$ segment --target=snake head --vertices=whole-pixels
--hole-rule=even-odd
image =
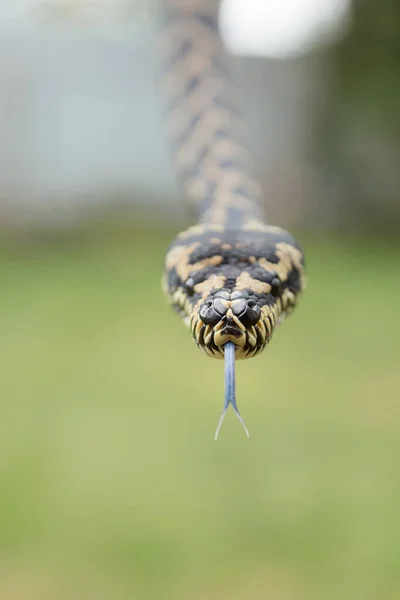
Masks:
[[[220,352],[227,341],[233,342],[236,346],[241,348],[245,347],[249,336],[253,331],[257,334],[255,328],[261,316],[261,308],[254,299],[250,299],[247,291],[235,291],[231,292],[227,289],[215,290],[200,307],[196,330],[198,336],[196,340],[199,345],[203,344]],[[260,335],[259,344],[264,343]]]
[[[293,309],[304,286],[303,255],[293,239],[285,231],[265,226],[265,231],[218,232],[191,229],[173,244],[167,256],[167,267],[164,287],[175,309],[188,326],[199,348],[212,357],[223,359],[225,343],[232,342],[235,346],[235,359],[249,358],[260,353],[270,341],[276,327]]]
[[[227,342],[233,342],[236,347],[236,358],[243,358],[254,355],[262,350],[271,338],[274,325],[267,315],[269,311],[263,307],[263,300],[248,290],[236,290],[222,289],[212,291],[204,302],[199,303],[198,310],[194,310],[191,326],[193,335],[198,345],[208,354],[219,358],[223,357],[224,347]]]

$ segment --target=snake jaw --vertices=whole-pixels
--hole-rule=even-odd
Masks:
[[[199,348],[203,350],[207,355],[222,359],[224,356],[224,347],[229,342],[233,342],[235,349],[236,359],[243,359],[252,357],[260,353],[268,344],[272,337],[272,332],[274,328],[271,321],[267,318],[266,320],[260,319],[257,324],[246,329],[242,326],[241,330],[238,328],[226,327],[226,319],[224,318],[219,321],[216,326],[206,325],[199,318],[191,320],[191,328],[192,334]]]
[[[229,342],[233,342],[236,348],[236,358],[244,358],[248,356],[253,356],[264,348],[270,337],[269,331],[271,326],[266,327],[261,320],[262,316],[259,304],[249,296],[249,292],[224,288],[213,292],[207,297],[196,304],[190,318],[190,327],[193,336],[199,347],[209,355],[215,357],[222,358],[224,352],[223,348]]]
[[[230,307],[219,323],[219,328],[216,332],[214,328],[214,333],[213,344],[219,347],[223,347],[228,342],[233,342],[237,346],[241,347],[245,346],[247,339],[245,327],[233,313]]]
[[[292,311],[297,301],[297,295],[287,289],[283,289],[281,295],[272,304],[261,306],[260,311],[255,313],[260,316],[257,322],[244,324],[239,316],[233,312],[233,308],[238,307],[238,290],[230,293],[217,291],[215,295],[220,313],[223,313],[221,299],[223,300],[226,313],[222,316],[216,312],[210,315],[210,308],[212,304],[209,297],[199,302],[193,307],[190,299],[184,289],[178,288],[172,296],[172,304],[191,331],[192,335],[198,346],[209,356],[220,359],[224,358],[224,347],[227,342],[234,342],[236,359],[246,359],[260,354],[270,342],[275,329]],[[207,314],[206,322],[202,319],[201,314]],[[207,306],[207,312],[201,310],[203,306]]]

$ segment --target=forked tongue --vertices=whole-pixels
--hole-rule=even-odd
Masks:
[[[214,439],[217,440],[222,425],[229,405],[231,404],[235,413],[239,420],[248,438],[251,437],[243,419],[240,414],[236,403],[235,380],[235,344],[229,340],[224,346],[224,361],[225,383],[225,392],[224,407],[216,429]]]

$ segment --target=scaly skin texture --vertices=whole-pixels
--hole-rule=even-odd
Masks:
[[[236,359],[250,358],[261,352],[270,341],[275,328],[293,309],[304,286],[303,254],[293,238],[285,230],[260,224],[258,229],[252,229],[248,226],[240,230],[226,230],[222,226],[202,225],[191,228],[179,235],[171,246],[167,254],[164,288],[173,306],[189,328],[198,346],[211,357],[223,358],[223,346],[229,340],[236,344]]]
[[[211,357],[224,358],[224,344],[230,341],[235,343],[235,358],[249,358],[261,352],[270,341],[275,328],[294,308],[305,284],[303,252],[290,234],[283,230],[266,224],[263,214],[260,187],[254,177],[251,156],[246,148],[246,131],[238,116],[232,83],[228,73],[227,62],[218,29],[218,0],[166,0],[166,23],[163,50],[165,69],[162,91],[166,100],[171,137],[175,151],[177,169],[183,180],[187,198],[197,214],[198,224],[179,234],[168,250],[163,281],[163,288],[173,306],[189,328],[199,347]]]

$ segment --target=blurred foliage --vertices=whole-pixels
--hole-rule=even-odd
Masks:
[[[393,132],[400,137],[400,118],[398,108],[400,104],[400,69],[399,65],[400,47],[400,4],[394,0],[384,0],[378,5],[370,0],[353,0],[353,22],[350,35],[339,45],[337,54],[338,68],[345,95],[364,112],[364,117],[373,121],[378,120],[380,125],[388,132]]]
[[[400,597],[400,547],[398,458],[400,450],[399,365],[400,322],[389,309],[400,292],[400,281],[393,277],[400,261],[400,247],[380,240],[302,240],[307,250],[309,287],[297,311],[277,333],[270,347],[258,358],[238,364],[238,402],[253,437],[248,441],[233,414],[229,413],[217,444],[212,439],[223,401],[223,364],[199,353],[184,326],[162,298],[160,280],[165,249],[175,233],[120,230],[118,235],[92,231],[69,240],[14,247],[3,245],[0,256],[0,341],[2,417],[0,444],[0,598],[15,600],[112,599],[237,600],[272,597],[281,600],[394,600]]]
[[[378,3],[373,0],[353,0],[353,12],[351,25],[348,33],[332,50],[329,57],[331,80],[328,85],[330,92],[325,109],[322,130],[322,145],[320,149],[327,174],[333,185],[343,222],[371,229],[398,232],[400,228],[400,204],[399,200],[400,178],[400,60],[400,4],[395,0],[384,0]]]

